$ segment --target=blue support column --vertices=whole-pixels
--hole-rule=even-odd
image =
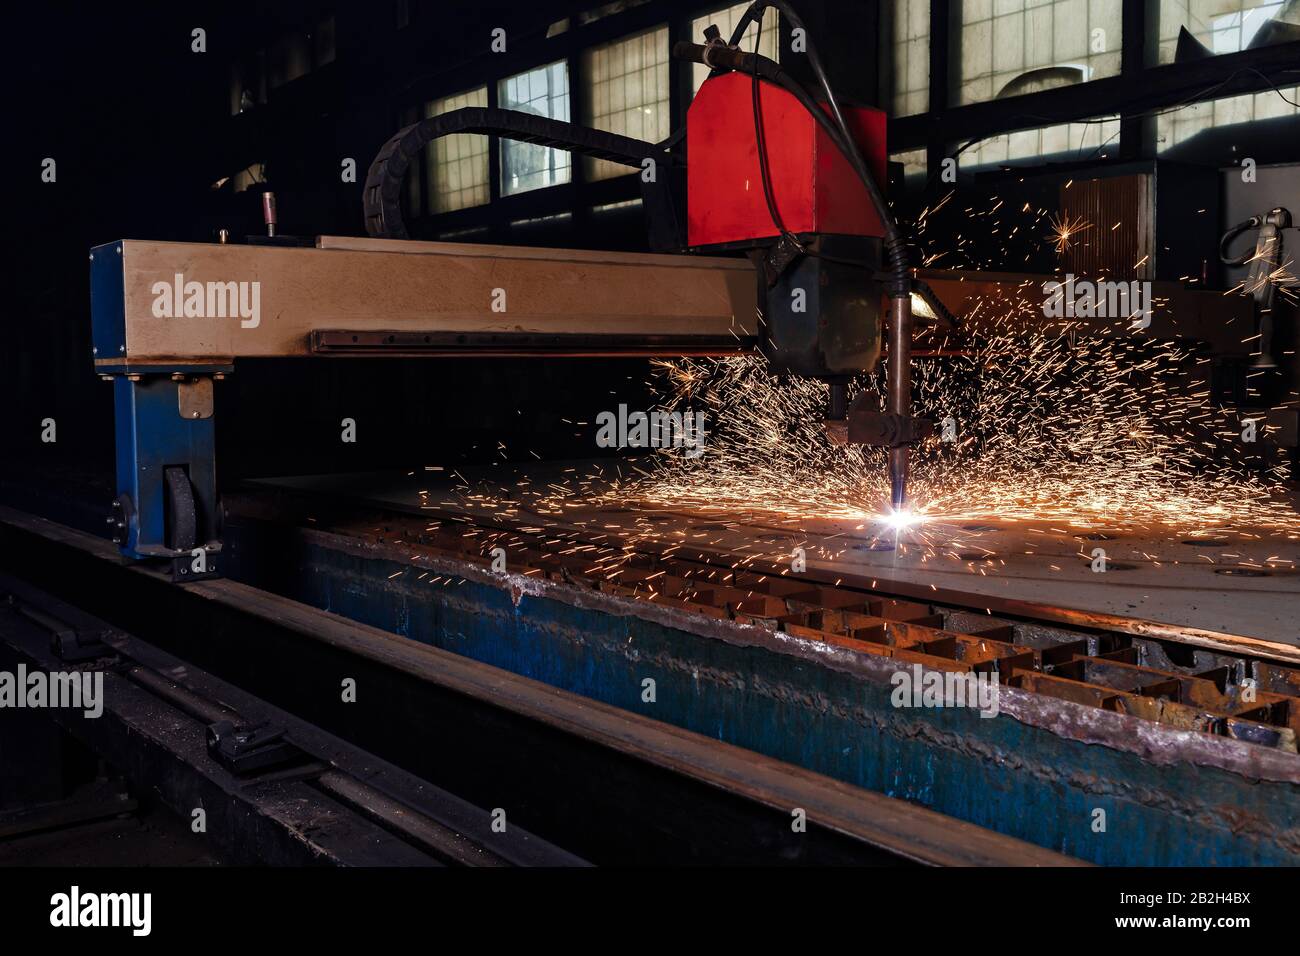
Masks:
[[[214,421],[210,407],[204,412],[183,412],[181,397],[182,388],[193,387],[193,378],[183,383],[162,375],[142,375],[135,379],[120,375],[114,378],[118,501],[123,524],[121,542],[123,554],[134,559],[158,558],[179,559],[188,568],[191,550],[171,548],[168,536],[166,468],[183,468],[193,494],[196,523],[195,546],[214,551],[220,548],[215,470]]]

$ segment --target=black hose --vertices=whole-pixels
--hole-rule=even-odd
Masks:
[[[757,154],[760,168],[760,176],[766,204],[773,223],[783,238],[798,243],[787,229],[779,212],[771,179],[767,150],[766,138],[761,107],[761,85],[758,73],[754,72],[752,76],[752,87],[751,94]],[[759,22],[755,45],[756,51],[761,42],[761,21]]]
[[[1254,216],[1232,227],[1222,236],[1219,249],[1219,255],[1222,263],[1227,265],[1236,267],[1246,264],[1255,254],[1254,248],[1250,247],[1239,256],[1231,256],[1228,250],[1231,244],[1237,237],[1250,230],[1259,228],[1262,223],[1262,217]]]
[[[813,42],[809,39],[807,50],[809,63],[821,86],[841,136],[832,137],[865,187],[885,230],[884,244],[892,281],[887,289],[893,298],[909,296],[911,291],[910,260],[906,238],[893,216],[883,194],[871,173],[846,122]],[[795,9],[785,0],[755,0],[742,16],[732,34],[730,45],[737,46],[749,24],[761,21],[762,12],[767,8],[774,8],[796,28],[808,33],[808,29]],[[800,84],[782,71],[788,82],[781,85],[797,96],[807,109],[810,101],[815,104],[811,110],[820,123],[824,115]],[[798,93],[791,85],[798,87]]]

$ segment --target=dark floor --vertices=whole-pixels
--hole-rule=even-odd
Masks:
[[[0,867],[43,866],[122,866],[145,867],[172,866],[218,866],[222,861],[213,855],[202,835],[192,833],[188,825],[164,807],[147,803],[126,816],[70,825],[0,840]]]

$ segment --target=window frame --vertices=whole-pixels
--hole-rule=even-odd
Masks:
[[[925,149],[928,169],[937,169],[969,140],[1115,115],[1120,117],[1120,134],[1113,155],[1118,162],[1157,157],[1155,110],[1271,90],[1266,74],[1292,66],[1300,57],[1300,40],[1183,63],[1159,64],[1159,0],[1124,0],[1121,15],[1120,74],[1066,87],[957,106],[960,53],[962,0],[930,0],[930,108],[927,112],[889,120],[889,153],[894,154]],[[893,36],[880,32],[880,70],[892,90]],[[880,5],[881,28],[889,23],[884,3]],[[1143,89],[1144,100],[1135,107],[1134,89]]]
[[[1271,84],[1259,75],[1291,68],[1300,57],[1300,40],[1181,64],[1158,64],[1159,0],[1123,0],[1120,74],[1071,86],[956,107],[961,0],[930,0],[929,109],[921,114],[890,118],[888,130],[890,154],[924,150],[928,169],[935,170],[968,140],[1113,115],[1121,117],[1118,144],[1107,152],[1118,162],[1156,158],[1155,116],[1140,114],[1173,106],[1268,90]],[[670,46],[681,40],[700,41],[692,32],[692,21],[735,5],[725,0],[704,3],[671,0],[663,4],[646,4],[583,25],[571,20],[568,30],[502,54],[483,58],[412,91],[412,103],[421,103],[481,85],[488,87],[488,107],[496,107],[499,80],[563,59],[568,67],[571,118],[587,116],[583,51],[668,23]],[[575,230],[586,225],[592,208],[635,199],[640,195],[637,176],[618,176],[591,182],[584,161],[571,163],[571,181],[508,196],[502,194],[499,137],[493,136],[489,148],[489,205],[435,214],[422,209],[415,224],[419,232],[444,232],[489,222],[492,241],[511,242],[510,222],[570,212]],[[669,128],[680,129],[693,94],[691,63],[670,63]],[[878,59],[882,81],[893,66],[893,36],[877,29]],[[878,0],[861,0],[874,4],[878,27],[887,24],[886,5]],[[780,34],[783,44],[788,40],[788,25],[782,20]],[[1141,104],[1135,106],[1135,89],[1143,90]]]
[[[667,73],[665,86],[667,119],[665,137],[670,134],[673,127],[672,98],[672,78],[674,63],[671,56],[672,40],[670,25],[665,21],[646,29],[626,34],[600,43],[584,46],[578,57],[579,64],[578,83],[582,85],[582,97],[583,111],[580,121],[584,126],[595,122],[594,105],[588,100],[595,87],[595,79],[588,73],[592,64],[589,58],[597,50],[664,31],[664,39],[666,62],[662,65]],[[585,180],[595,182],[636,174],[638,170],[627,166],[621,171],[612,171],[607,175],[598,175],[601,161],[583,157],[574,163],[583,167],[582,174]]]
[[[492,164],[490,157],[485,154],[487,195],[482,202],[473,203],[446,210],[432,210],[434,169],[433,156],[440,140],[436,140],[427,145],[422,152],[419,171],[422,177],[422,215],[426,209],[429,216],[438,216],[470,209],[482,208],[492,202],[491,187]],[[472,95],[482,91],[484,105],[488,103],[489,95],[486,85],[481,84],[432,98],[422,104],[420,114],[423,119],[443,113],[429,114],[429,110],[439,101]],[[480,136],[487,141],[485,146],[489,152],[493,148],[492,137],[481,134],[451,134],[472,137]],[[463,187],[456,192],[465,191]]]
[[[567,118],[564,122],[574,122],[575,111],[574,78],[572,59],[567,57],[554,58],[525,69],[505,74],[497,79],[495,85],[495,98],[500,101],[502,86],[508,82],[559,66],[563,67],[565,87],[562,95],[567,101]],[[497,192],[501,198],[518,196],[526,193],[557,188],[571,184],[578,173],[579,163],[576,156],[569,154],[566,179],[544,185],[521,188],[513,192],[505,192],[505,155],[506,143],[513,141],[500,137],[490,137],[495,142],[498,161],[497,172]],[[551,147],[542,147],[549,152]]]

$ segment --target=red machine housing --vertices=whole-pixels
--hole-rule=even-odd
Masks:
[[[695,247],[739,243],[779,236],[765,199],[759,163],[752,95],[752,76],[729,72],[706,80],[690,105],[687,120],[688,245]],[[792,94],[770,82],[760,81],[760,104],[771,180],[777,208],[789,232],[882,237],[885,231],[865,189],[847,161],[822,128]],[[842,108],[845,118],[877,183],[886,182],[886,114],[873,108]]]

